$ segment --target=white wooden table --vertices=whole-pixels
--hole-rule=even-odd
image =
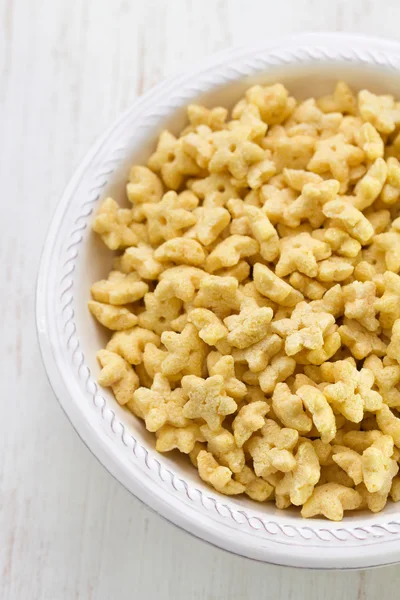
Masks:
[[[221,598],[250,598],[360,600],[395,598],[399,596],[400,566],[365,572],[334,573],[308,572],[258,564],[230,555],[190,537],[151,513],[111,478],[81,442],[58,405],[46,379],[37,346],[34,322],[34,289],[40,250],[49,221],[62,189],[87,148],[100,132],[144,90],[199,58],[230,45],[252,42],[268,36],[298,31],[343,30],[400,38],[400,2],[396,0],[0,0],[0,165],[1,215],[0,223],[2,376],[1,380],[0,461],[0,600],[77,599],[87,600]]]

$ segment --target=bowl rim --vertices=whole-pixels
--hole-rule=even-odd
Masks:
[[[80,163],[65,190],[52,218],[41,256],[36,292],[36,319],[39,344],[44,364],[50,384],[64,411],[84,443],[109,472],[133,494],[158,514],[179,527],[212,544],[239,555],[273,564],[308,568],[351,569],[392,564],[400,561],[400,552],[397,548],[400,535],[400,522],[376,516],[375,523],[362,527],[352,527],[349,521],[338,526],[324,521],[316,544],[313,535],[316,530],[312,524],[302,524],[300,537],[292,522],[278,527],[279,531],[268,532],[277,539],[258,539],[256,531],[260,529],[245,516],[252,530],[240,533],[229,527],[226,520],[231,514],[230,501],[219,502],[221,497],[210,492],[207,498],[201,497],[201,505],[186,505],[184,510],[179,502],[165,502],[165,490],[159,489],[141,477],[132,478],[132,463],[128,459],[124,462],[110,437],[96,428],[78,404],[72,401],[72,390],[63,377],[64,358],[60,353],[59,343],[53,337],[49,307],[49,280],[50,266],[54,258],[53,251],[63,216],[74,195],[76,187],[97,154],[116,129],[147,103],[179,87],[183,88],[200,77],[208,81],[204,90],[214,88],[216,72],[220,75],[236,60],[238,65],[251,63],[253,72],[262,71],[257,65],[263,56],[264,66],[299,61],[338,60],[385,66],[400,72],[400,44],[394,41],[359,35],[330,33],[306,33],[271,39],[266,43],[229,48],[196,63],[190,71],[167,79],[148,91],[123,112],[97,140]],[[184,491],[190,500],[187,489],[177,489],[174,482],[174,474],[167,470],[176,494]],[[211,501],[212,506],[218,513],[218,519],[210,520],[210,508],[205,501]],[[232,80],[245,76],[235,65],[236,74],[231,75]],[[112,432],[118,426],[113,415],[109,422]],[[363,556],[354,556],[354,547],[362,548]],[[341,544],[339,554],[336,543],[332,545],[333,538]],[[165,474],[159,462],[154,468]],[[148,452],[144,449],[145,455],[142,459],[148,462]],[[233,519],[241,525],[240,519]]]

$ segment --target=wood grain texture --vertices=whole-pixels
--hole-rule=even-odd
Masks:
[[[399,38],[400,3],[396,0],[201,0],[0,0],[0,176],[2,195],[0,249],[2,294],[0,332],[2,342],[0,448],[0,600],[72,599],[93,600],[144,598],[178,599],[195,598],[217,599],[264,598],[290,599],[369,600],[398,597],[400,569],[395,567],[365,572],[334,573],[308,572],[259,564],[230,555],[198,541],[152,514],[113,480],[79,440],[56,401],[44,374],[37,346],[34,322],[34,288],[41,246],[52,213],[63,188],[88,146],[105,127],[144,90],[203,56],[233,44],[246,44],[269,36],[299,31],[345,30]]]

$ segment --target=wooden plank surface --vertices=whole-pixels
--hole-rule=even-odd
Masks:
[[[115,482],[79,440],[56,401],[48,383],[38,353],[34,323],[34,287],[41,247],[54,206],[75,166],[97,135],[144,90],[203,56],[234,44],[244,44],[275,35],[299,31],[344,30],[399,38],[400,3],[396,0],[133,0],[0,0],[0,166],[1,200],[0,243],[2,315],[0,330],[3,350],[1,364],[2,379],[0,434],[0,600],[62,599],[103,600],[142,598],[180,599],[195,598],[226,599],[253,598],[351,600],[398,598],[400,567],[363,572],[329,573],[293,570],[264,565],[237,558],[198,541],[155,516]]]

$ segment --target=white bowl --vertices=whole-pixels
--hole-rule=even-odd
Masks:
[[[113,476],[136,496],[165,518],[202,539],[242,556],[277,564],[313,568],[357,568],[381,565],[400,561],[400,513],[397,504],[390,504],[379,514],[364,513],[350,514],[339,524],[320,519],[303,520],[296,511],[278,511],[271,503],[260,504],[241,498],[229,498],[214,492],[198,478],[196,471],[178,457],[158,454],[154,447],[154,436],[146,431],[142,423],[118,405],[111,394],[95,384],[99,368],[95,358],[96,351],[106,342],[103,332],[95,326],[86,306],[91,283],[106,275],[111,265],[110,252],[91,233],[92,214],[103,197],[109,194],[122,201],[129,165],[147,160],[158,134],[165,126],[176,132],[184,125],[186,104],[196,101],[211,105],[232,106],[247,87],[255,82],[283,82],[296,97],[303,98],[329,92],[339,78],[346,79],[355,89],[366,87],[373,92],[390,92],[400,97],[400,44],[356,36],[323,33],[302,35],[266,42],[255,48],[229,50],[204,61],[189,73],[163,82],[138,99],[100,139],[85,158],[70,182],[56,211],[44,248],[37,287],[37,320],[40,344],[50,381],[65,411],[82,439]]]

